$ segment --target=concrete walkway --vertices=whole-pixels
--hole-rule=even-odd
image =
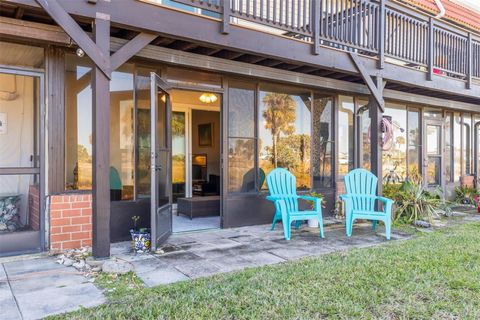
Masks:
[[[54,257],[42,257],[44,258],[29,259],[0,263],[0,319],[5,320],[28,319],[39,319],[51,315],[75,310],[81,307],[92,307],[106,302],[105,298],[99,289],[73,267],[66,267],[56,263]]]
[[[129,261],[134,265],[136,273],[147,286],[154,286],[203,277],[215,274],[240,270],[246,268],[278,263],[310,256],[316,256],[346,249],[378,245],[386,242],[382,227],[378,228],[377,232],[373,231],[370,224],[356,224],[351,238],[346,237],[343,225],[338,224],[327,226],[325,230],[326,239],[320,239],[318,229],[309,228],[305,225],[300,230],[292,231],[292,239],[288,241],[284,240],[280,222],[275,231],[270,231],[270,225],[264,225],[230,229],[172,235],[162,249],[166,252],[162,254],[134,254],[130,252],[130,243],[115,244],[112,248],[112,254],[119,259]],[[394,233],[391,240],[405,239],[409,236]]]

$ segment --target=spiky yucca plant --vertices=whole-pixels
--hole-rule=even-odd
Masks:
[[[398,207],[396,213],[395,221],[404,220],[408,222],[413,222],[419,220],[423,220],[431,222],[436,212],[442,205],[442,201],[438,194],[433,194],[426,190],[422,183],[407,181],[405,181],[401,187],[401,191],[398,195],[397,201]]]

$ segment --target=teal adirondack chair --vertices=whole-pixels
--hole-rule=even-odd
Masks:
[[[355,169],[348,173],[344,179],[347,194],[339,196],[346,203],[346,236],[352,236],[353,222],[357,219],[371,220],[373,230],[375,230],[378,221],[382,221],[385,225],[386,237],[389,241],[391,233],[391,222],[392,218],[391,213],[393,200],[376,195],[378,179],[374,174],[364,169]],[[376,211],[375,207],[378,200],[384,204],[384,211]]]
[[[266,178],[270,196],[266,198],[273,202],[276,210],[272,224],[272,230],[273,230],[277,221],[282,219],[285,239],[290,241],[291,233],[291,225],[293,221],[296,221],[296,228],[298,228],[300,221],[315,218],[319,220],[320,234],[321,238],[324,238],[322,211],[321,203],[321,199],[315,197],[299,195],[296,194],[296,180],[295,176],[285,169],[281,168],[277,168],[270,172]],[[298,205],[298,199],[308,200],[314,202],[314,210],[299,210]]]

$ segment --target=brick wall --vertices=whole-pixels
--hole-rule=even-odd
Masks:
[[[54,195],[50,197],[50,249],[53,251],[60,251],[68,249],[77,248],[84,246],[91,246],[92,240],[92,198],[91,194],[73,194],[71,195]]]
[[[39,189],[38,185],[30,185],[29,189],[28,200],[29,209],[28,213],[29,217],[28,222],[29,220],[29,226],[30,226],[32,230],[38,231],[40,228],[40,206]]]

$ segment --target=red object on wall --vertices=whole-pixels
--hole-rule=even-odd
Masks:
[[[50,249],[53,251],[62,251],[87,246],[91,246],[92,242],[92,198],[91,194],[75,194],[71,195],[57,195],[51,196],[50,207]]]

